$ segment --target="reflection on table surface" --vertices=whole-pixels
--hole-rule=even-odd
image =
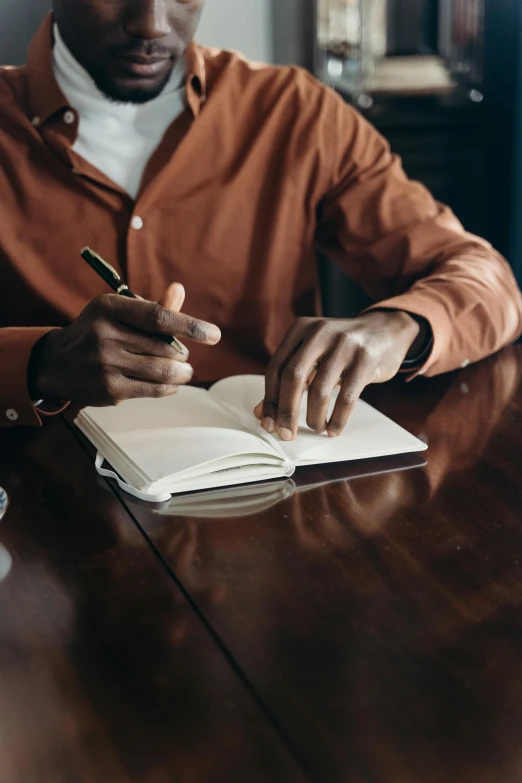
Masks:
[[[176,780],[197,783],[229,783],[237,780],[305,783],[305,777],[201,621],[107,485],[97,479],[90,459],[60,417],[49,421],[40,431],[12,432],[0,435],[0,483],[8,489],[11,505],[0,526],[0,574],[4,547],[12,559],[11,571],[0,583],[0,782],[5,783],[142,783],[171,783]]]
[[[430,783],[478,779],[483,783],[518,783],[521,776],[519,728],[522,723],[522,487],[519,478],[522,431],[521,346],[517,346],[452,376],[370,388],[365,398],[429,444],[425,467],[329,481],[329,468],[310,471],[300,488],[281,487],[276,503],[249,509],[243,514],[190,513],[188,505],[162,513],[127,500],[128,507],[182,585],[201,610],[301,752],[316,780]]]
[[[174,495],[170,501],[154,507],[154,513],[164,517],[187,516],[207,519],[214,518],[246,517],[268,510],[295,494],[302,494],[319,488],[365,476],[373,476],[425,466],[427,461],[415,453],[396,457],[332,464],[322,470],[322,478],[318,473],[318,468],[299,468],[293,479],[282,479],[197,492]]]

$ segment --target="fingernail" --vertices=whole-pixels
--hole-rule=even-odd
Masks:
[[[186,363],[181,363],[181,365],[183,369],[182,371],[185,376],[190,379],[193,377],[194,371],[193,367],[190,364]]]
[[[333,438],[337,437],[339,434],[339,432],[331,430],[329,430],[327,431],[328,437]]]
[[[286,441],[292,441],[294,436],[293,437],[293,433],[290,429],[286,428],[280,428],[279,431],[279,436],[281,440]]]
[[[215,343],[219,342],[221,338],[221,332],[218,327],[214,325],[210,325],[207,329],[207,338],[209,342]]]
[[[264,417],[262,421],[262,426],[267,432],[272,433],[275,431],[275,424],[274,420],[270,417]]]

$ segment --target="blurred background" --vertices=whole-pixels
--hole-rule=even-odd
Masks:
[[[425,183],[438,199],[450,205],[467,229],[487,238],[510,260],[520,283],[522,274],[522,0],[207,0],[197,38],[200,43],[241,51],[251,59],[272,63],[302,65],[334,88],[368,118],[389,141],[410,176]],[[50,5],[50,0],[0,0],[0,63],[17,64],[24,62],[28,42]],[[320,262],[327,315],[348,315],[359,310],[365,298],[323,258]]]

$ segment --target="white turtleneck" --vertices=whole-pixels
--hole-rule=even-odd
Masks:
[[[121,103],[112,102],[99,91],[91,77],[73,56],[65,44],[55,23],[54,28],[55,43],[53,53],[54,74],[60,88],[70,104],[79,114],[78,135],[72,149],[125,190],[134,200],[137,196],[144,171],[152,154],[158,146],[169,126],[183,111],[186,105],[185,72],[186,64],[182,59],[173,70],[168,82],[159,96],[143,104]]]

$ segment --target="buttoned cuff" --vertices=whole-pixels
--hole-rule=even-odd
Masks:
[[[27,426],[41,426],[42,422],[40,414],[47,415],[57,414],[65,408],[64,404],[50,410],[39,410],[34,406],[29,394],[27,382],[27,375],[29,362],[33,348],[38,341],[46,334],[53,331],[54,327],[38,327],[34,328],[16,327],[0,328],[0,427]]]
[[[418,375],[434,375],[454,368],[451,358],[448,356],[452,333],[452,327],[445,307],[435,299],[422,293],[411,292],[374,304],[363,312],[370,312],[376,310],[400,310],[425,319],[431,330],[431,343],[425,346],[422,353],[411,368],[405,362],[400,370],[408,373],[407,380],[411,380]]]

